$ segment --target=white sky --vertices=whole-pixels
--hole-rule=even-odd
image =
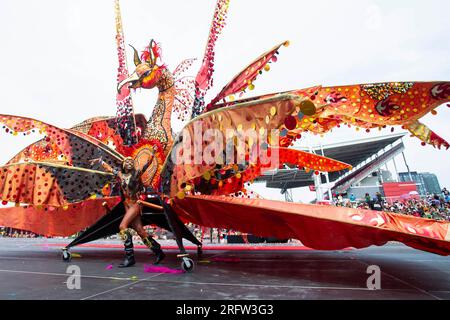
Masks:
[[[450,80],[450,24],[448,20],[450,2],[445,0],[341,0],[292,1],[288,0],[231,0],[228,24],[217,44],[215,83],[213,93],[217,93],[242,67],[274,45],[286,39],[291,41],[291,47],[281,49],[279,59],[270,72],[259,78],[251,95],[302,88],[318,84],[329,85],[390,81],[413,81]],[[31,117],[62,127],[69,127],[89,117],[115,114],[116,58],[113,1],[0,0],[1,71],[0,76],[0,113],[13,114]],[[142,49],[153,37],[162,44],[164,61],[172,71],[182,59],[195,57],[202,58],[215,1],[202,0],[190,1],[175,0],[155,1],[121,1],[126,42]],[[420,146],[420,140],[406,139],[406,155],[412,170],[433,172],[437,174],[442,186],[450,186],[450,173],[447,152]],[[445,105],[438,109],[438,116],[428,116],[422,120],[438,134],[450,141],[449,121],[450,111]],[[14,138],[2,133],[0,137],[1,145],[0,162],[4,163],[24,146],[31,142],[30,137]],[[138,91],[134,96],[135,110],[150,116],[156,97],[156,91]],[[328,135],[322,142],[326,143],[369,136],[365,133],[341,129]],[[316,138],[304,139],[302,143],[318,143]],[[199,65],[190,69],[190,74],[195,75]],[[129,52],[129,65],[132,65],[132,56]]]

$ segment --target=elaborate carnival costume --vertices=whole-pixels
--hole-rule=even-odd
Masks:
[[[140,179],[145,187],[153,187],[164,200],[160,207],[167,220],[156,221],[174,231],[180,250],[184,251],[181,236],[195,243],[195,238],[183,230],[186,221],[202,226],[227,228],[269,237],[299,239],[305,246],[322,250],[336,250],[350,247],[361,248],[398,241],[415,248],[443,255],[450,255],[450,223],[390,213],[328,206],[308,205],[251,198],[245,187],[265,171],[277,169],[284,164],[315,174],[351,169],[350,165],[328,158],[289,148],[305,134],[324,134],[343,125],[353,126],[367,131],[398,125],[426,144],[448,148],[448,143],[419,121],[429,113],[436,114],[435,108],[450,101],[450,82],[400,82],[324,87],[320,86],[236,100],[234,95],[240,96],[254,88],[254,81],[276,61],[280,48],[290,43],[283,42],[260,56],[241,71],[207,104],[204,99],[213,82],[215,44],[225,24],[230,0],[218,0],[202,64],[195,79],[179,77],[192,63],[193,59],[185,60],[172,73],[161,61],[160,46],[154,41],[139,54],[133,47],[136,71],[128,75],[119,6],[116,0],[117,45],[119,57],[117,116],[90,119],[70,129],[61,129],[37,120],[0,114],[0,120],[8,133],[16,134],[39,130],[46,138],[27,147],[0,169],[0,192],[3,202],[16,202],[16,207],[0,209],[0,225],[51,235],[70,235],[89,226],[95,233],[83,234],[74,242],[78,244],[107,235],[103,226],[111,222],[102,205],[105,201],[120,218],[126,210],[116,189],[115,174],[91,164],[89,159],[101,157],[112,169],[121,170],[124,159],[131,155],[140,168],[151,163]],[[185,157],[191,160],[185,137],[205,134],[209,128],[222,134],[222,144],[234,152],[239,149],[236,136],[228,137],[229,131],[239,134],[251,130],[258,136],[245,140],[245,160],[258,148],[278,156],[276,162],[248,161],[238,164],[228,164],[220,161],[193,163],[175,160]],[[159,92],[157,103],[149,120],[133,111],[130,88],[157,88]],[[191,119],[177,138],[173,139],[170,119],[173,111]],[[129,235],[125,232],[126,248],[132,249]],[[267,134],[274,129],[280,136],[272,137]],[[199,145],[200,151],[208,151],[208,145]],[[131,253],[125,265],[134,263]],[[110,233],[118,232],[111,227]]]
[[[134,159],[130,157],[126,157],[123,162],[122,170],[118,171],[112,168],[106,163],[102,161],[102,166],[108,171],[115,174],[121,193],[121,198],[124,204],[126,212],[119,226],[120,230],[119,235],[124,243],[125,253],[125,258],[123,262],[119,267],[129,267],[135,264],[134,252],[132,236],[130,229],[134,228],[141,238],[144,244],[155,254],[156,258],[154,264],[158,264],[164,259],[165,255],[161,248],[160,244],[149,235],[147,233],[144,228],[141,220],[142,210],[142,206],[140,202],[140,197],[147,191],[141,179],[143,174],[150,166],[152,162],[147,162],[142,169],[135,168]]]

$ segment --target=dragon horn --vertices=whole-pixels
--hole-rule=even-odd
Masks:
[[[136,49],[131,45],[128,45],[133,49],[134,53],[134,62],[135,66],[137,66],[142,63],[142,62]]]
[[[149,45],[149,61],[151,65],[154,65],[156,61],[155,60],[153,54],[153,45],[154,41],[152,38]]]

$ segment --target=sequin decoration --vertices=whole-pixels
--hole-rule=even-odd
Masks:
[[[132,145],[137,143],[138,139],[134,114],[133,104],[131,94],[128,86],[124,86],[116,96],[116,105],[117,109],[116,118],[116,123],[117,131],[122,138],[125,145]],[[115,5],[116,27],[116,41],[118,56],[118,60],[119,64],[117,78],[117,84],[128,77],[128,71],[126,59],[126,53],[120,10],[119,1],[116,0]]]
[[[178,115],[178,119],[182,121],[189,119],[191,110],[194,103],[195,83],[195,79],[192,77],[181,77],[183,73],[187,71],[191,67],[193,63],[196,59],[186,59],[179,64],[176,68],[173,73],[173,77],[175,80],[175,87],[176,93],[174,99],[173,112]]]
[[[196,77],[195,99],[193,108],[192,117],[199,115],[205,107],[204,100],[206,93],[213,85],[214,62],[215,56],[215,44],[226,23],[227,14],[229,6],[230,0],[217,0],[214,14],[210,29],[202,65]]]
[[[414,84],[410,82],[402,82],[404,83],[395,82],[393,83],[388,83],[372,84],[362,85],[363,91],[369,95],[373,99],[378,101],[383,100],[394,94],[398,93],[402,94],[407,92]]]

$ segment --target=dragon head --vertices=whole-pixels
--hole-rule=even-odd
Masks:
[[[163,72],[164,66],[157,64],[157,60],[161,57],[161,51],[159,45],[152,39],[148,47],[146,47],[140,57],[137,51],[134,47],[130,45],[133,49],[134,53],[134,57],[135,71],[127,78],[123,80],[118,84],[117,89],[119,92],[124,85],[129,84],[129,87],[135,89],[140,88],[151,89],[155,87],[158,83],[161,78]]]

